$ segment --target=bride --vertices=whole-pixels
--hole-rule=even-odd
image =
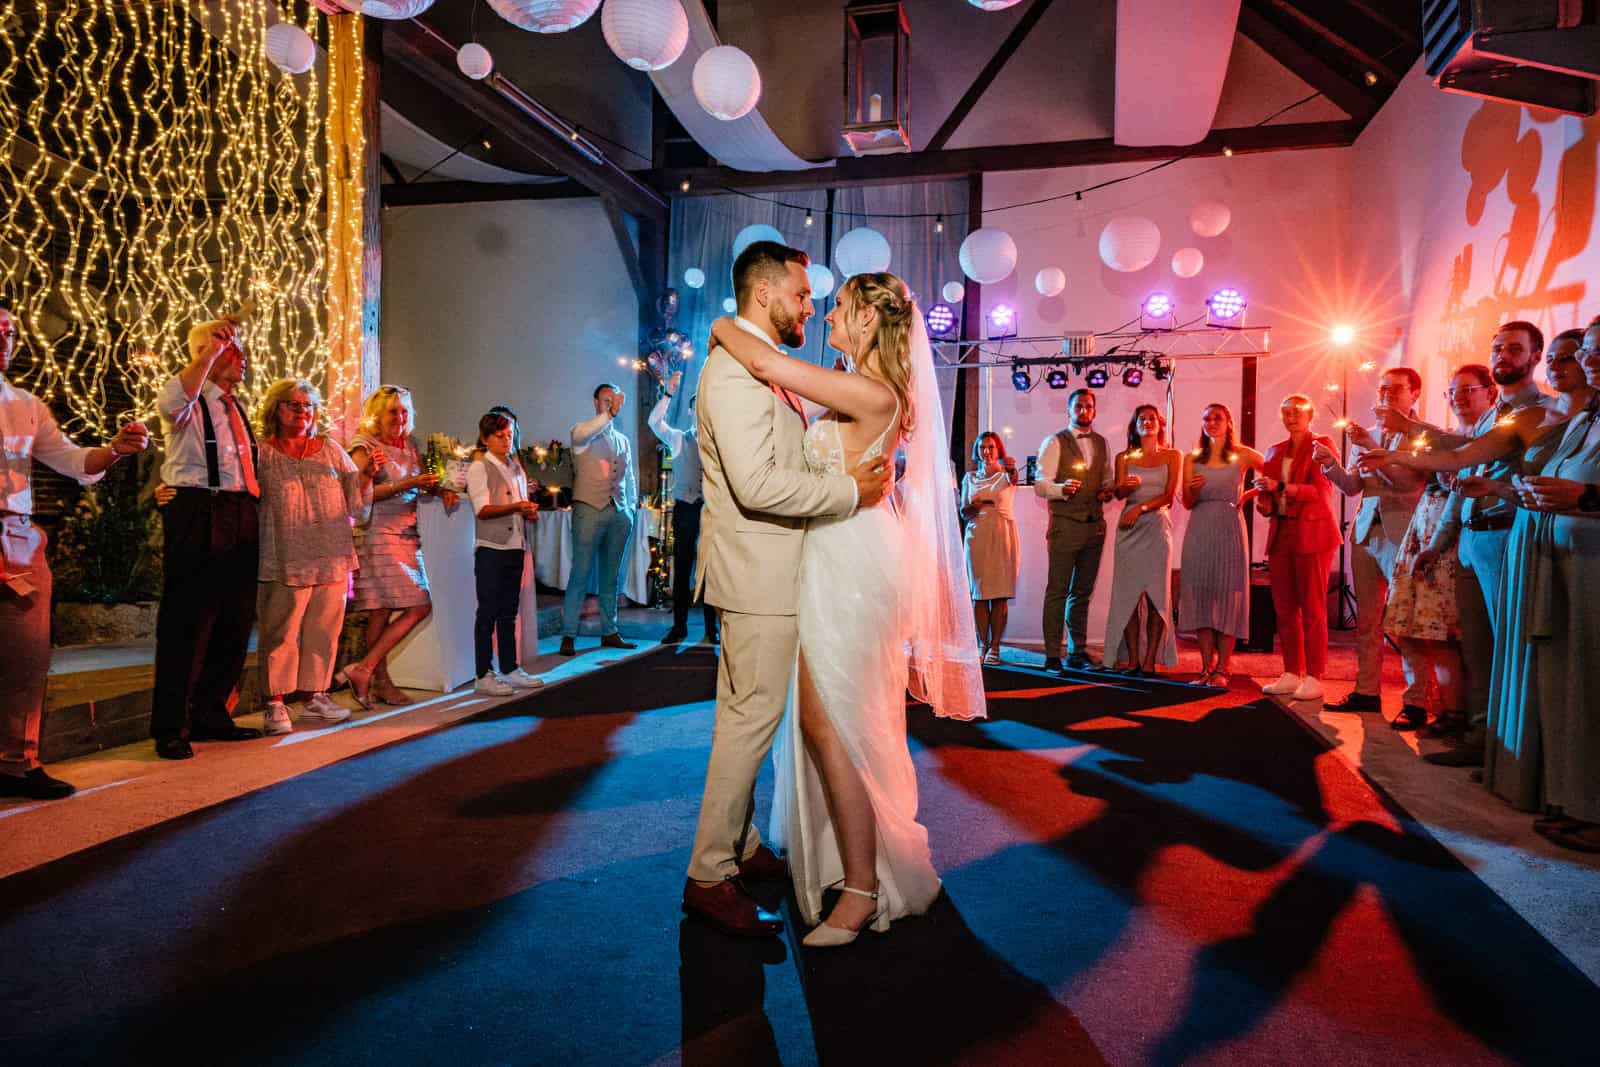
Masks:
[[[857,274],[842,284],[828,316],[828,344],[843,355],[833,370],[779,352],[725,317],[714,322],[712,337],[760,381],[784,388],[827,409],[805,432],[805,463],[817,473],[844,473],[863,461],[905,448],[906,472],[892,496],[844,518],[812,520],[805,535],[799,573],[799,654],[790,711],[779,731],[773,837],[786,849],[802,916],[815,927],[803,942],[812,947],[848,944],[866,927],[885,932],[893,919],[925,912],[940,891],[924,827],[916,821],[917,782],[905,735],[906,689],[944,716],[972,719],[985,714],[979,657],[967,612],[965,567],[955,516],[954,482],[927,332],[903,282],[891,273]],[[837,886],[843,891],[824,922],[821,917],[823,890]]]

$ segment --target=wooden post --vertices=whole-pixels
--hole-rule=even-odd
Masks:
[[[379,101],[381,64],[379,26],[358,14],[329,15],[327,153],[327,298],[328,320],[326,407],[336,438],[346,442],[358,429],[363,398],[380,384],[379,328],[381,267]]]

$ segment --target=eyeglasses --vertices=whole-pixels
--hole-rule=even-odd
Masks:
[[[1453,400],[1471,393],[1477,391],[1485,390],[1487,387],[1480,385],[1474,385],[1472,386],[1451,388],[1446,390],[1442,395],[1448,400]]]
[[[1376,390],[1378,396],[1391,396],[1409,391],[1409,386],[1381,385]]]
[[[308,413],[315,412],[316,408],[315,403],[294,401],[282,401],[279,406],[286,408],[296,413]]]

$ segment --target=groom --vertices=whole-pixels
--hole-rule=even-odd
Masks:
[[[745,936],[772,936],[782,931],[781,919],[759,907],[743,886],[739,877],[786,876],[785,863],[763,844],[753,825],[755,781],[782,718],[797,657],[797,584],[802,540],[808,518],[844,515],[879,502],[890,484],[887,460],[879,457],[846,475],[822,476],[807,472],[801,452],[806,420],[798,397],[755,380],[721,347],[710,350],[700,379],[697,416],[704,496],[698,593],[720,613],[722,642],[712,747],[697,831],[683,897],[683,909],[728,933]],[[740,327],[774,345],[802,346],[806,321],[813,313],[805,253],[774,242],[754,242],[736,258],[733,275]]]

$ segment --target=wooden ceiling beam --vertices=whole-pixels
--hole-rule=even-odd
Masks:
[[[980,99],[1049,8],[1053,0],[1035,0],[1026,11],[927,144],[925,150],[935,151],[943,149],[953,135],[969,115]]]
[[[1391,84],[1398,83],[1400,75],[1381,58],[1373,55],[1322,21],[1289,0],[1264,0],[1270,7],[1296,22],[1370,71],[1378,75]]]
[[[415,206],[518,200],[564,199],[597,195],[584,186],[570,179],[533,183],[491,183],[460,180],[412,182],[404,184],[386,183],[382,186],[382,201],[384,207]]]
[[[1264,50],[1286,68],[1363,124],[1377,112],[1380,102],[1345,74],[1333,68],[1262,13],[1251,0],[1245,0],[1239,15],[1239,31]]]
[[[1111,138],[908,153],[857,158],[839,157],[831,167],[789,172],[747,172],[721,167],[648,171],[648,178],[659,188],[672,190],[674,195],[715,195],[729,191],[774,192],[832,187],[914,183],[965,178],[978,174],[1025,170],[1039,170],[1220,155],[1229,150],[1236,154],[1350,146],[1361,130],[1362,122],[1344,120],[1324,122],[1259,126],[1214,130],[1202,141],[1190,146],[1119,146]],[[688,191],[679,191],[684,179],[690,182]]]

